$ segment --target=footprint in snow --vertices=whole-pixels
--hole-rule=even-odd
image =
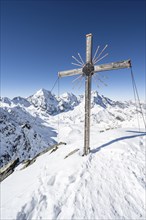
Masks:
[[[48,185],[52,185],[50,186],[54,185],[55,181],[55,176],[52,176],[48,181]]]
[[[69,181],[69,183],[71,183],[75,182],[76,179],[75,176],[72,175],[68,177]]]
[[[54,218],[52,219],[57,219],[57,218],[61,212],[61,208],[59,206],[55,205],[54,206],[53,210],[54,212]]]

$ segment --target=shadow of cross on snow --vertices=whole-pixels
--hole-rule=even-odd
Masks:
[[[145,134],[146,136],[146,132],[138,131],[127,130],[126,132],[137,133],[141,134]]]
[[[101,150],[101,149],[106,147],[109,146],[109,145],[122,140],[129,139],[137,137],[144,136],[146,135],[146,132],[142,132],[136,131],[132,132],[134,131],[128,131],[126,132],[140,133],[136,135],[126,136],[125,136],[118,138],[117,138],[102,145],[95,149],[93,149],[89,152],[94,153],[95,153]]]

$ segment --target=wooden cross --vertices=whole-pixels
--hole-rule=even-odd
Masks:
[[[92,34],[87,34],[86,37],[86,63],[82,66],[84,67],[76,69],[65,71],[59,72],[58,75],[60,77],[71,76],[80,74],[84,76],[85,78],[85,112],[84,139],[84,155],[87,155],[90,150],[90,118],[91,100],[91,82],[92,76],[94,73],[103,71],[119,69],[132,67],[131,66],[131,61],[129,60],[117,62],[110,63],[106,64],[98,65],[94,65],[92,58]]]

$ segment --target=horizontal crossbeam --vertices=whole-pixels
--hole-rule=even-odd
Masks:
[[[81,74],[83,74],[82,69],[83,68],[79,68],[77,69],[76,69],[65,71],[58,72],[58,76],[61,77],[71,76]]]
[[[113,62],[111,63],[99,65],[95,65],[94,68],[94,73],[99,72],[117,69],[130,68],[131,66],[131,62],[130,60],[126,60],[126,61]],[[81,68],[76,69],[70,70],[58,72],[58,76],[61,77],[71,76],[81,74],[83,74],[83,69]]]
[[[125,60],[127,61],[114,62],[106,64],[99,65],[95,65],[94,68],[94,73],[97,72],[105,71],[112,70],[116,69],[129,68],[131,67],[131,63],[130,60]]]

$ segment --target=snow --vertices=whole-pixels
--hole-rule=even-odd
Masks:
[[[145,217],[145,157],[144,147],[145,139],[145,133],[136,131],[129,128],[108,131],[95,135],[96,129],[92,131],[91,142],[91,153],[86,157],[81,157],[83,145],[81,140],[80,133],[76,132],[71,136],[74,136],[74,141],[68,135],[67,146],[63,146],[57,151],[51,154],[48,153],[38,158],[34,164],[23,170],[17,169],[14,173],[2,182],[1,187],[1,198],[2,204],[1,209],[2,219],[144,219]],[[69,152],[79,147],[80,151],[64,160],[64,158]]]
[[[73,93],[66,93],[58,97],[57,97],[50,92],[44,89],[42,89],[26,99],[21,97],[16,97],[11,100],[5,97],[1,99],[0,127],[1,133],[1,144],[2,148],[1,153],[1,157],[0,161],[2,166],[8,163],[12,159],[17,158],[15,157],[19,155],[20,161],[34,157],[38,153],[47,147],[55,143],[55,141],[58,141],[60,134],[57,137],[58,129],[58,121],[70,130],[67,121],[72,127],[74,124],[78,124],[78,126],[82,126],[83,131],[84,113],[84,97],[80,96],[76,97]],[[130,102],[116,102],[98,94],[97,91],[93,91],[91,98],[92,103],[91,120],[91,125],[95,126],[95,124],[98,124],[98,130],[103,131],[110,129],[121,127],[127,120],[132,122],[136,115],[136,109],[134,103]],[[64,132],[62,135],[64,136]]]
[[[145,190],[146,186],[145,151],[146,135],[141,117],[140,118],[140,131],[137,125],[135,106],[132,102],[116,102],[99,95],[95,91],[92,95],[91,124],[91,151],[88,156],[82,157],[83,152],[84,130],[84,98],[75,98],[73,94],[64,94],[59,100],[53,95],[53,104],[57,110],[61,101],[64,103],[74,103],[70,110],[66,104],[63,111],[58,110],[60,114],[52,114],[47,108],[42,110],[42,105],[44,105],[44,100],[49,106],[51,94],[44,90],[40,90],[37,94],[37,108],[32,104],[29,106],[23,105],[22,98],[20,103],[15,103],[10,100],[2,103],[2,121],[1,125],[2,133],[2,146],[3,151],[7,151],[8,141],[13,144],[16,137],[29,132],[27,136],[30,143],[30,150],[22,149],[23,137],[18,144],[18,149],[17,154],[23,158],[31,158],[50,144],[61,141],[67,143],[67,145],[63,145],[56,151],[51,154],[49,152],[37,158],[36,162],[24,169],[22,163],[17,167],[14,173],[4,180],[1,184],[1,219],[5,220],[12,219],[20,220],[57,219],[97,219],[101,220],[110,219],[115,220],[120,219],[133,220],[146,219],[146,213]],[[77,152],[65,159],[68,154],[75,149],[80,149]],[[32,96],[28,98],[30,103],[35,103]],[[14,156],[12,147],[8,152]],[[31,128],[27,128],[28,121]],[[34,134],[38,135],[34,139]],[[36,119],[34,124],[34,118]]]

